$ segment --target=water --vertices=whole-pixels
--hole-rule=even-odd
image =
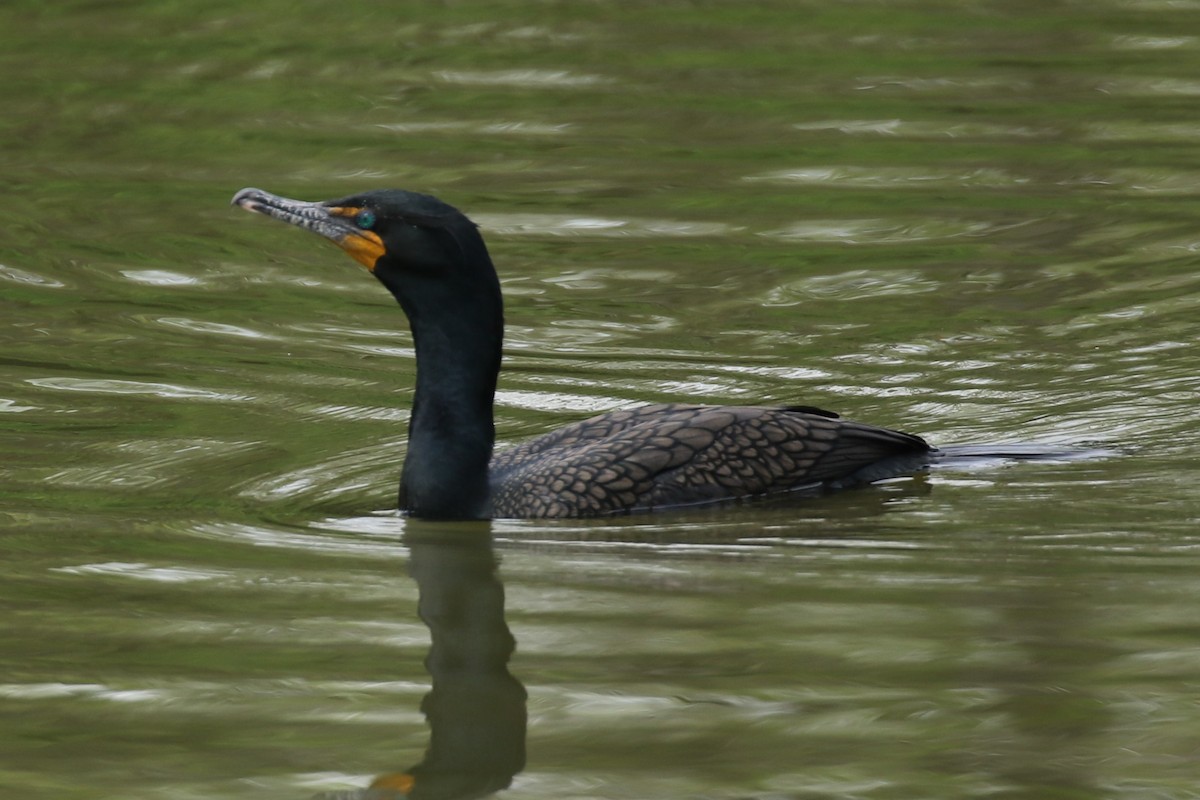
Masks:
[[[1200,7],[1188,2],[1012,3],[294,4],[7,3],[1,10],[0,295],[0,543],[0,795],[27,798],[168,798],[470,796],[581,798],[1200,798],[1200,715],[1195,702],[1200,558],[1196,483],[1197,125]],[[504,443],[631,401],[808,403],[945,442],[1107,447],[1113,455],[1072,461],[973,464],[816,500],[590,522],[418,525],[390,515],[413,380],[412,345],[395,303],[353,262],[311,237],[227,208],[231,193],[247,184],[313,200],[389,185],[437,193],[480,221],[503,276],[509,326],[496,422]]]

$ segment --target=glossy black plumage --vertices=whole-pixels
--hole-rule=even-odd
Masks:
[[[493,512],[498,516],[592,516],[635,510],[698,504],[791,491],[833,489],[887,477],[869,472],[870,468],[897,457],[926,454],[930,448],[916,436],[838,419],[826,413],[762,407],[722,407],[676,404],[655,404],[612,412],[583,421],[496,453],[491,462]]]
[[[608,412],[493,454],[492,408],[503,333],[502,301],[496,272],[476,227],[460,212],[432,197],[395,190],[370,192],[324,203],[293,201],[252,188],[237,193],[233,204],[315,231],[339,244],[364,265],[394,294],[409,319],[417,355],[417,378],[408,449],[401,480],[400,508],[416,516],[441,518],[593,516],[717,502],[789,492],[841,489],[921,468],[933,450],[920,437],[837,418],[835,414],[812,408],[719,407],[684,404],[659,404]]]

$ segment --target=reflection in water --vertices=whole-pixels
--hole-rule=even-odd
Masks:
[[[444,524],[432,525],[408,521],[406,542],[410,547],[410,573],[419,585],[419,615],[431,631],[432,643],[425,664],[432,678],[432,688],[420,705],[431,727],[430,744],[422,761],[404,771],[379,775],[368,789],[319,795],[325,800],[470,800],[507,788],[525,763],[526,692],[522,684],[507,671],[507,664],[516,644],[504,621],[504,590],[497,574],[489,526],[479,523],[449,528]]]
[[[979,710],[994,722],[978,726],[965,739],[955,767],[988,776],[1002,797],[1096,797],[1103,794],[1098,778],[1107,757],[1104,739],[1112,735],[1117,718],[1096,676],[1108,670],[1122,648],[1095,635],[1093,614],[1104,587],[1078,580],[1079,552],[1063,549],[1052,567],[1040,567],[1010,556],[996,558],[996,573],[988,578],[992,585],[971,602],[989,621],[978,633],[984,649],[993,649],[996,655],[985,663],[964,664],[963,685],[985,687],[989,699],[982,699]]]

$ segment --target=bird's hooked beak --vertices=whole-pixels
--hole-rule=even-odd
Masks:
[[[365,209],[360,207],[332,206],[317,202],[300,201],[279,196],[254,188],[246,188],[237,192],[233,198],[231,204],[314,232],[331,240],[341,247],[352,257],[373,272],[379,258],[384,255],[386,248],[379,235],[360,226]]]

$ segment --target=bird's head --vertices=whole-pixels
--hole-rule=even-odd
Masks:
[[[455,283],[465,280],[477,282],[486,277],[478,271],[495,274],[475,225],[455,208],[432,196],[401,190],[381,190],[365,192],[334,200],[313,202],[294,200],[254,188],[246,188],[235,194],[232,204],[314,232],[334,242],[374,274],[400,298],[407,283],[425,281]]]

